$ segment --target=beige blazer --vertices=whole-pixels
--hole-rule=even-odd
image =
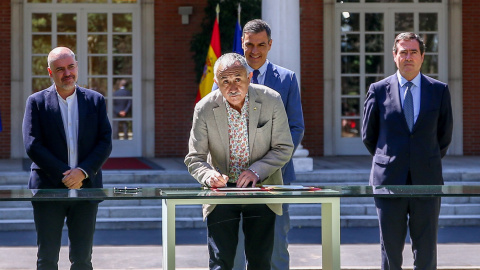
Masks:
[[[291,136],[287,116],[280,95],[275,91],[265,86],[250,84],[249,89],[249,140],[250,168],[258,173],[263,184],[283,184],[281,168],[290,160],[294,148]],[[195,108],[189,142],[189,152],[185,158],[185,162],[191,175],[205,187],[205,181],[215,172],[217,167],[225,174],[229,169],[229,149],[228,124],[226,106],[220,91],[213,91],[197,103]],[[282,215],[282,209],[281,204],[268,204],[269,208],[278,215]],[[204,219],[214,209],[215,205],[208,204],[203,206],[203,213]]]

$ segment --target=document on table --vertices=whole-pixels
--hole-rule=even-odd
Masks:
[[[308,186],[296,185],[264,185],[262,186],[265,190],[270,191],[307,191],[324,192],[328,192],[337,193],[338,191],[330,189],[325,189],[317,187]]]
[[[253,191],[262,191],[263,189],[259,187],[244,187],[246,188],[238,187],[222,187],[220,188],[215,188],[212,190],[219,191]]]
[[[305,187],[301,185],[263,185],[262,187],[266,189],[267,190],[310,190],[314,188],[315,187]]]

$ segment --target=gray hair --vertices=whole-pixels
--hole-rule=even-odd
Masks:
[[[243,37],[245,33],[252,33],[257,34],[266,31],[267,36],[269,41],[271,40],[271,29],[267,22],[264,21],[260,19],[255,19],[246,23],[243,29],[242,35]]]
[[[401,33],[396,36],[393,46],[393,51],[396,55],[397,53],[397,45],[399,41],[403,40],[407,41],[412,40],[416,40],[418,41],[421,55],[423,55],[425,51],[425,45],[423,39],[418,35],[414,33],[410,32],[403,32],[405,33]]]
[[[215,63],[214,66],[214,75],[217,80],[218,80],[217,76],[217,72],[220,65],[221,65],[223,69],[226,69],[235,66],[242,66],[244,67],[247,74],[248,74],[248,67],[247,63],[245,59],[242,55],[235,53],[226,53],[218,58]]]
[[[76,60],[74,52],[70,49],[66,47],[56,47],[58,48],[54,48],[48,55],[47,61],[48,63],[48,67],[50,67],[52,62],[56,61],[57,60],[62,59],[67,57],[71,57]]]

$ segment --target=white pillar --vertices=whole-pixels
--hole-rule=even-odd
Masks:
[[[272,32],[271,36],[273,41],[271,49],[267,57],[271,62],[289,69],[295,72],[300,88],[301,82],[300,40],[300,11],[299,0],[262,0],[262,19],[270,25]],[[313,171],[313,159],[308,157],[309,151],[300,144],[293,156],[293,161],[296,172],[309,171]]]
[[[268,58],[271,62],[289,69],[295,72],[300,86],[301,67],[300,62],[300,15],[299,0],[262,0],[262,19],[270,25],[272,32],[272,47],[268,55]]]

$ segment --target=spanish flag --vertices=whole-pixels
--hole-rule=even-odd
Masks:
[[[200,82],[197,96],[196,101],[197,102],[209,93],[210,93],[214,82],[214,77],[213,68],[216,61],[221,55],[220,34],[219,33],[218,16],[214,23],[213,31],[210,44],[207,55],[202,77]]]

